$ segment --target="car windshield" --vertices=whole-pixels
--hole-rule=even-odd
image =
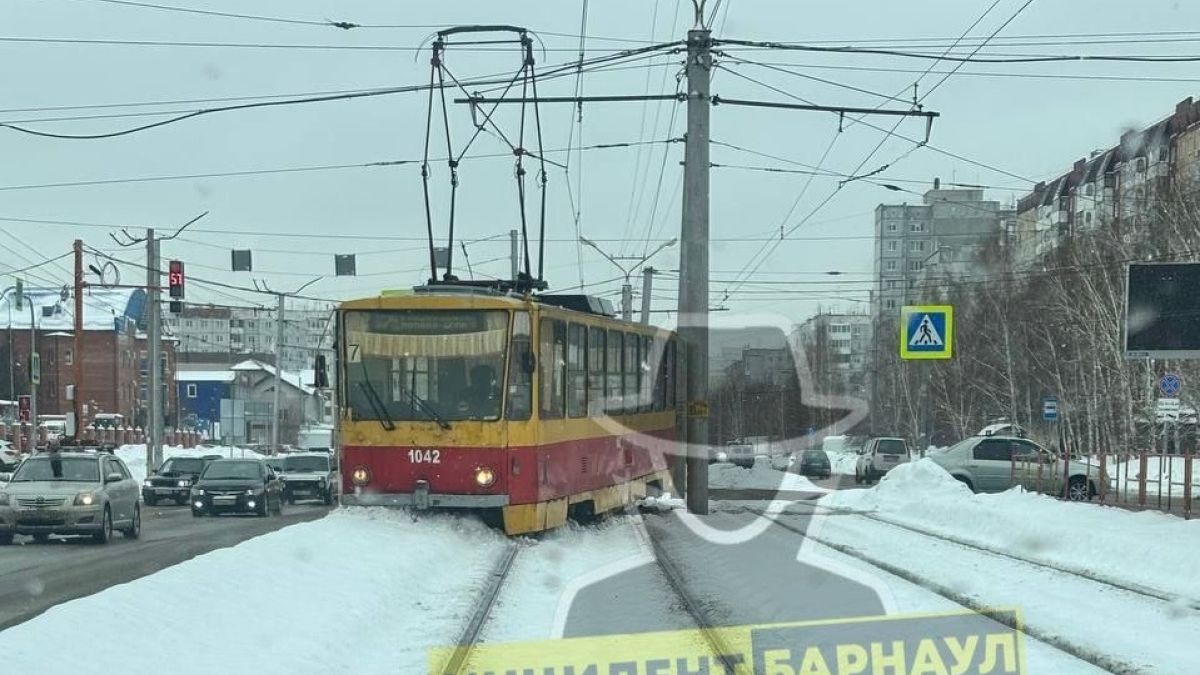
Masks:
[[[258,479],[262,477],[262,465],[257,462],[227,461],[217,461],[208,465],[201,477],[206,480],[241,479]]]
[[[289,472],[325,472],[329,470],[329,457],[305,456],[303,457],[289,457],[284,460],[283,466],[283,470]]]
[[[68,457],[38,456],[26,459],[14,474],[11,482],[57,481],[76,482],[99,482],[99,463],[97,458],[83,457]]]
[[[499,419],[502,401],[501,387],[508,336],[508,313],[503,311],[441,311],[398,310],[394,311],[355,311],[345,313],[346,362],[344,366],[348,410],[354,420],[407,421],[427,420]]]
[[[202,471],[206,463],[203,459],[195,458],[173,458],[164,463],[160,471],[163,474],[173,474],[184,473],[197,474]]]
[[[904,441],[896,439],[880,439],[876,445],[876,452],[883,454],[907,454],[907,449]]]
[[[821,451],[808,451],[804,453],[804,459],[813,460],[827,460],[828,458],[826,454]]]

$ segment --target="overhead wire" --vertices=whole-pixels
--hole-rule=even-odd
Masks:
[[[634,160],[629,195],[626,206],[625,224],[622,230],[622,238],[629,239],[634,228],[633,221],[640,186],[644,192],[644,184],[640,180],[642,169],[643,148],[639,147]],[[650,24],[649,39],[656,39],[658,16],[661,0],[654,0]],[[640,105],[640,113],[638,137],[639,142],[645,135],[646,120],[649,101],[644,99]],[[652,71],[648,70],[645,75],[642,95],[647,97],[650,93]],[[623,246],[620,251],[624,255],[628,254]]]
[[[222,106],[187,112],[168,119],[111,132],[94,134],[65,134],[50,132],[0,122],[0,127],[36,136],[66,140],[91,140],[112,138],[137,133],[180,122],[204,115],[253,109],[321,103],[426,91],[437,85],[428,83],[415,84],[369,91],[342,93],[278,100],[259,101]],[[607,63],[629,57],[674,48],[679,42],[670,42],[608,54],[588,60],[588,65]],[[492,75],[466,81],[464,86],[482,86],[486,84],[506,85],[512,78],[502,78]],[[567,74],[579,66],[573,62],[565,65],[560,65],[543,72],[538,76],[543,80]]]

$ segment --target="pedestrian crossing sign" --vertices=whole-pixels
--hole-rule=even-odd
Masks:
[[[901,309],[900,324],[900,355],[902,359],[910,360],[931,359],[952,359],[953,333],[953,307],[949,305],[923,305],[921,306],[905,306]]]

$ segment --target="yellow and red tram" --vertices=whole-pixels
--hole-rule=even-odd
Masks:
[[[614,318],[608,303],[587,296],[521,295],[478,287],[432,286],[345,302],[338,308],[338,383],[341,406],[338,427],[343,505],[481,510],[513,535],[559,527],[571,516],[588,516],[614,510],[668,484],[667,455],[676,434],[676,337],[671,332]]]

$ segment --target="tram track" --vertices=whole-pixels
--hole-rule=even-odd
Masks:
[[[853,546],[835,542],[827,538],[811,534],[806,530],[776,517],[773,524],[803,538],[864,563],[889,574],[900,578],[957,605],[975,612],[986,612],[994,608],[992,604],[983,602],[924,575],[869,554]],[[1026,620],[1009,622],[997,617],[997,620],[1063,653],[1114,675],[1141,675],[1150,671],[1131,663],[1097,653],[1066,639],[1055,632],[1030,623]],[[996,555],[984,549],[957,543],[947,539],[946,543],[990,555]],[[1056,573],[1071,575],[1092,583],[1100,583],[1082,576],[1050,568]],[[1014,561],[1025,562],[1021,559],[1013,557]]]
[[[508,542],[492,567],[482,592],[482,596],[466,625],[445,665],[438,672],[442,675],[461,675],[468,672],[469,658],[473,650],[479,643],[484,628],[491,616],[501,591],[508,578],[521,547],[518,542]]]
[[[681,571],[672,560],[665,547],[654,537],[649,534],[640,515],[635,526],[637,534],[652,553],[656,564],[662,573],[673,593],[679,598],[683,608],[695,623],[697,628],[716,661],[720,663],[724,673],[750,673],[747,665],[731,656],[738,654],[720,632],[718,627],[710,620],[704,611],[698,597],[689,590]]]

